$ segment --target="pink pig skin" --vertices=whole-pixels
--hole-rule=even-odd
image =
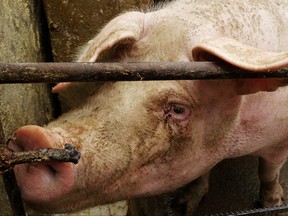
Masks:
[[[288,154],[287,132],[288,128],[288,88],[278,88],[286,85],[286,80],[275,79],[206,80],[147,82],[113,82],[89,84],[89,91],[85,97],[72,94],[73,88],[84,89],[86,84],[59,84],[54,88],[54,92],[59,92],[69,105],[69,111],[56,120],[43,127],[28,125],[17,130],[14,135],[16,143],[10,143],[11,148],[20,151],[47,147],[60,148],[66,143],[71,143],[79,149],[82,156],[78,165],[54,162],[41,164],[21,165],[15,167],[15,173],[24,200],[32,207],[44,212],[59,212],[76,211],[87,207],[121,200],[153,195],[171,191],[187,184],[207,172],[221,160],[250,154],[260,157],[259,175],[261,183],[260,198],[264,206],[281,205],[282,189],[278,181],[279,171]],[[78,62],[93,62],[100,59],[104,52],[110,56],[108,60],[126,62],[223,60],[242,68],[257,71],[280,68],[288,65],[288,19],[288,5],[287,1],[215,0],[178,0],[147,13],[131,12],[120,15],[105,26],[100,33],[85,46],[79,54]]]

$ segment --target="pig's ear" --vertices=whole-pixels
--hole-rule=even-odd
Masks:
[[[136,41],[139,40],[144,29],[144,14],[139,12],[130,12],[119,16],[114,19],[105,26],[98,35],[87,43],[82,49],[79,53],[77,60],[77,62],[95,62],[99,56],[113,47],[117,45],[121,45],[128,46],[132,44]],[[69,87],[72,83],[67,82],[65,83],[59,83],[51,89],[53,93],[59,93],[63,90]]]
[[[258,49],[241,43],[233,39],[220,37],[214,39],[208,40],[194,47],[192,51],[194,61],[225,61],[235,66],[243,69],[257,72],[260,71],[265,71],[282,68],[283,67],[288,66],[288,52],[269,52]],[[242,94],[246,94],[253,93],[259,91],[273,91],[280,87],[288,84],[286,79],[279,79],[246,79],[238,80],[237,87],[238,87],[237,92]]]
[[[89,41],[80,54],[77,61],[80,62],[95,62],[99,56],[99,55],[117,45],[127,45],[132,44],[136,41],[139,40],[144,29],[144,14],[140,12],[129,12],[117,17],[107,24],[95,38]]]

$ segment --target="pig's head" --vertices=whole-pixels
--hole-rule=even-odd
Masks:
[[[260,91],[272,91],[284,84],[278,80],[274,79],[265,80],[248,80],[194,81],[130,82],[113,82],[90,84],[91,90],[88,97],[77,103],[77,107],[64,114],[58,119],[50,123],[44,128],[36,126],[24,126],[15,132],[15,143],[10,143],[11,147],[18,151],[50,147],[59,148],[65,143],[72,143],[81,153],[81,159],[77,165],[66,163],[54,162],[15,166],[15,173],[24,200],[31,206],[41,211],[52,212],[74,211],[83,208],[115,201],[167,192],[188,183],[207,171],[222,159],[231,156],[228,146],[236,140],[230,135],[234,128],[243,94],[248,94]],[[112,60],[125,61],[184,61],[222,59],[243,68],[257,70],[279,67],[287,63],[287,53],[267,53],[239,43],[231,39],[216,38],[201,44],[192,44],[189,35],[175,34],[169,35],[169,39],[165,38],[166,31],[156,31],[149,23],[143,13],[129,13],[116,18],[105,27],[96,38],[90,41],[80,54],[79,62],[94,62],[108,50]],[[74,88],[84,87],[85,84],[66,84],[57,85],[53,90],[64,94]],[[172,40],[183,42],[181,46],[171,43]]]

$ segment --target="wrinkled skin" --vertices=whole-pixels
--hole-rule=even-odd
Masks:
[[[278,181],[279,171],[288,154],[287,132],[288,128],[288,113],[286,109],[288,105],[288,88],[277,88],[286,85],[282,79],[254,79],[252,80],[210,80],[146,82],[113,82],[90,84],[75,84],[63,83],[56,86],[53,92],[59,92],[68,103],[66,108],[71,110],[43,128],[36,126],[25,126],[15,131],[16,144],[10,143],[11,147],[18,151],[49,147],[61,147],[65,143],[73,143],[81,152],[81,161],[76,165],[55,162],[47,164],[19,165],[14,169],[23,198],[31,206],[44,212],[56,212],[75,211],[82,208],[130,198],[159,194],[179,188],[206,173],[222,159],[251,154],[260,157],[259,175],[261,183],[260,198],[264,206],[281,205],[282,189]],[[288,53],[282,52],[288,49],[288,4],[284,1],[275,1],[269,0],[260,3],[248,0],[178,0],[162,8],[148,13],[132,12],[121,15],[112,21],[92,40],[80,52],[78,62],[92,62],[101,59],[102,54],[108,50],[110,60],[125,62],[223,60],[240,67],[256,71],[279,68],[288,65]],[[80,89],[86,87],[88,97],[73,95],[73,88]]]

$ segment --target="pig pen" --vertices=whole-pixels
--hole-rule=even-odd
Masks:
[[[243,157],[243,158],[227,160],[222,162],[212,170],[210,181],[210,189],[207,197],[201,204],[197,215],[204,215],[214,213],[224,212],[237,210],[250,209],[255,207],[255,202],[258,197],[258,193],[257,160],[251,157]],[[64,7],[68,5],[63,1],[62,7],[61,7],[52,1],[50,2],[47,1],[45,5],[48,17],[49,30],[51,35],[53,55],[55,61],[69,61],[72,59],[71,54],[76,46],[71,46],[71,44],[81,44],[88,38],[95,33],[95,29],[90,27],[91,35],[85,37],[77,30],[83,28],[83,22],[89,22],[82,15],[81,22],[77,23],[76,21],[68,24],[68,20],[75,19],[79,21],[79,17],[68,17],[72,14],[77,14],[77,11],[82,11],[78,8],[82,6],[85,10],[90,10],[83,4],[77,4],[77,10],[72,7],[68,9]],[[130,214],[133,215],[173,215],[173,213],[170,204],[169,195],[162,195],[162,196],[140,199],[131,201],[132,205]],[[287,164],[283,169],[281,180],[285,193],[286,191],[285,197],[287,197],[287,184],[285,181],[287,177]],[[86,212],[80,215],[93,215],[93,213]],[[58,9],[61,13],[56,12],[55,5],[57,5]],[[67,18],[67,21],[63,21],[63,16]],[[105,13],[99,9],[99,14]],[[66,31],[67,29],[72,30],[72,33]],[[10,214],[5,212],[3,215]]]

